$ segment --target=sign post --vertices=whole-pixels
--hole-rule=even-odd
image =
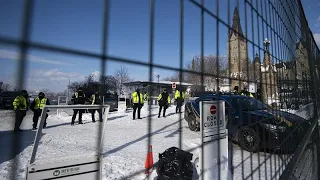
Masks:
[[[120,97],[122,98],[118,98],[118,112],[126,112],[127,108],[126,103],[126,97]]]
[[[223,179],[227,179],[228,171],[228,139],[226,127],[225,114],[225,102],[221,100],[222,101],[200,101],[200,121],[201,137],[203,144],[200,154],[199,168],[200,172],[199,173],[202,178],[206,180],[215,180],[219,179],[219,173],[222,180]]]
[[[68,105],[68,96],[58,96],[58,105]],[[59,112],[61,112],[59,110],[61,109],[57,109],[57,116],[61,115],[60,114]]]

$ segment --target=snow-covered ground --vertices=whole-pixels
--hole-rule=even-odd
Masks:
[[[187,150],[193,153],[195,158],[195,150],[190,150],[193,142],[199,138],[200,133],[190,131],[186,122],[183,118],[183,114],[175,114],[175,107],[169,107],[166,118],[157,118],[158,108],[156,106],[151,108],[150,116],[146,109],[142,110],[142,119],[132,121],[132,111],[125,112],[110,112],[106,128],[103,151],[103,179],[132,179],[137,180],[146,178],[144,171],[144,164],[147,153],[148,141],[148,137],[150,137],[153,153],[154,162],[158,162],[158,154],[173,146],[179,147],[179,141],[182,141],[182,149]],[[98,122],[92,124],[90,114],[83,114],[83,120],[85,124],[81,125],[70,126],[71,118],[71,111],[58,117],[54,112],[50,112],[47,128],[43,130],[43,135],[39,144],[36,162],[49,162],[69,156],[79,156],[94,153],[97,148]],[[279,176],[279,169],[283,170],[282,163],[285,156],[265,153],[251,153],[244,151],[237,145],[228,148],[233,150],[234,179],[249,179],[254,178],[271,179]],[[13,127],[13,111],[0,111],[0,175],[1,179],[9,179],[11,176],[10,171],[13,166],[14,156],[10,155],[12,147]],[[23,179],[25,176],[25,172],[31,153],[34,139],[36,132],[30,130],[32,125],[32,114],[30,111],[25,118],[21,126],[25,131],[20,133],[21,139],[20,147],[15,157],[15,164],[17,164],[17,179]],[[151,124],[151,133],[148,135],[148,120]],[[151,179],[156,179],[156,175],[155,169],[151,175]],[[179,127],[181,121],[182,127],[181,139],[180,140]],[[194,171],[194,179],[198,178]]]

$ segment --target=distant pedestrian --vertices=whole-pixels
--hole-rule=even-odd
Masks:
[[[33,121],[33,128],[31,129],[36,130],[37,128],[37,126],[40,115],[41,116],[43,109],[45,105],[50,105],[50,103],[48,99],[46,98],[44,93],[42,92],[41,91],[38,95],[38,97],[34,99],[34,100],[31,104],[30,109],[34,112]],[[43,127],[44,128],[46,127],[47,123],[48,114],[46,114],[45,121]]]
[[[169,106],[170,102],[170,97],[167,91],[166,90],[165,88],[161,94],[160,94],[158,98],[159,108],[158,118],[160,118],[161,112],[163,108],[163,117],[166,117],[166,110]]]
[[[29,96],[27,91],[26,90],[22,90],[20,95],[17,96],[14,100],[13,104],[15,112],[15,123],[14,132],[23,131],[20,128],[20,126],[23,120],[26,115],[27,109],[28,111],[29,101]]]
[[[251,97],[253,98],[254,97],[251,92],[248,91],[247,88],[243,88],[245,89],[241,92],[241,95]]]
[[[136,116],[136,112],[138,109],[138,119],[142,119],[141,116],[141,109],[144,103],[144,100],[143,95],[138,88],[136,91],[132,93],[133,110],[133,120],[135,120]]]
[[[86,101],[86,97],[83,91],[82,92],[82,88],[78,88],[77,92],[75,92],[71,99],[72,103],[76,105],[80,104],[84,105]],[[78,116],[79,121],[79,124],[83,124],[82,119],[82,114],[84,110],[82,109],[75,109],[72,111],[74,111],[73,113],[71,125],[74,125],[74,122],[77,114],[79,113],[79,118]]]
[[[102,99],[100,95],[99,97],[99,92],[97,91],[96,90],[95,94],[93,94],[89,100],[90,101],[92,105],[102,105]],[[100,108],[98,109],[91,109],[89,110],[92,115],[92,122],[95,122],[95,112],[96,110],[99,114],[99,121],[102,122],[103,122],[102,113],[102,109]]]
[[[240,91],[238,86],[235,86],[233,92],[235,94],[240,94]]]
[[[184,95],[184,91],[183,93],[181,89],[177,89],[175,93],[176,109],[176,113],[179,113],[177,112],[181,113],[181,108],[183,104],[185,96]]]

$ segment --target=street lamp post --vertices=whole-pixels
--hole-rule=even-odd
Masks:
[[[269,51],[269,46],[271,42],[271,41],[267,39],[269,38],[265,38],[264,43],[266,50],[267,51]]]

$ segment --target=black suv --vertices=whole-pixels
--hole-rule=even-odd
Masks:
[[[13,109],[13,102],[15,98],[19,95],[20,95],[20,92],[10,91],[5,91],[0,94],[0,108],[5,109]]]

